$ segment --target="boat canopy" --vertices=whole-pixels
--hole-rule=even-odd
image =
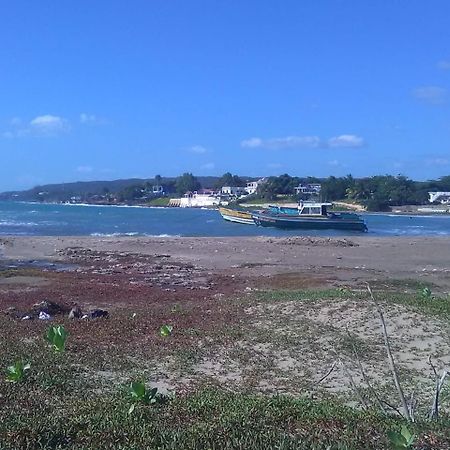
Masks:
[[[332,203],[310,202],[299,202],[298,208],[299,212],[299,215],[306,215],[323,216],[327,216],[327,207],[332,206]]]

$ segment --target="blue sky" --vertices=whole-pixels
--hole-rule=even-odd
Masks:
[[[49,182],[177,175],[187,170],[199,175],[220,175],[227,171],[252,176],[287,173],[302,176],[404,174],[419,180],[450,175],[450,3],[446,0],[423,1],[411,0],[367,1],[331,0],[300,1],[296,0],[155,0],[37,1],[13,0],[0,5],[0,190],[26,188]]]

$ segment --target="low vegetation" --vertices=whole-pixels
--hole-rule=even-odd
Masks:
[[[430,422],[428,415],[436,381],[431,377],[429,384],[419,385],[414,381],[415,372],[403,364],[399,364],[399,377],[406,392],[415,387],[415,396],[420,403],[413,423],[394,410],[401,408],[388,372],[377,378],[376,371],[386,366],[386,355],[375,335],[382,337],[377,329],[367,331],[354,320],[346,328],[344,323],[354,305],[356,314],[371,314],[370,296],[365,286],[322,290],[269,290],[252,292],[244,297],[203,302],[200,309],[191,303],[178,300],[145,307],[136,314],[131,310],[116,311],[108,320],[71,322],[64,318],[60,325],[49,326],[44,322],[25,323],[0,315],[3,343],[0,353],[0,363],[6,372],[0,383],[0,449],[84,449],[269,449],[446,449],[450,440],[449,393],[445,385],[440,393],[440,414]],[[390,314],[408,312],[444,326],[450,317],[449,299],[433,287],[409,282],[392,283],[388,285],[374,285],[374,297]],[[358,365],[364,369],[374,391],[394,407],[382,412],[364,381],[358,374]],[[161,380],[194,376],[200,373],[200,378],[183,387],[174,380],[172,388],[160,390]],[[362,404],[353,391],[343,367],[350,373],[363,399]],[[220,361],[229,361],[228,366],[222,365],[213,376],[208,368]],[[272,380],[271,393],[260,387],[263,380]],[[394,357],[400,350],[397,330],[393,346]],[[367,327],[373,326],[362,316],[357,319]],[[241,376],[231,375],[230,368]],[[206,313],[210,321],[202,320]]]

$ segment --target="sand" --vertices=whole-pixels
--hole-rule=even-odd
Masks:
[[[431,282],[445,289],[450,288],[450,238],[424,237],[417,238],[403,237],[365,237],[333,238],[293,237],[289,238],[248,237],[200,238],[94,237],[5,237],[0,240],[0,258],[11,260],[38,260],[63,261],[67,259],[63,249],[79,247],[98,251],[122,252],[152,256],[169,255],[172,261],[193,264],[205,269],[228,275],[237,274],[244,276],[260,276],[298,272],[344,281],[372,279],[413,279]]]

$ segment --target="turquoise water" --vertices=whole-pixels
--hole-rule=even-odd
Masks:
[[[63,236],[78,235],[137,235],[160,236],[281,236],[304,235],[321,236],[358,235],[362,233],[341,232],[330,230],[282,230],[230,223],[223,220],[217,210],[170,208],[153,208],[47,204],[0,202],[0,235],[59,235]],[[450,216],[400,216],[384,214],[362,214],[369,228],[369,233],[362,235],[379,236],[450,236]]]

